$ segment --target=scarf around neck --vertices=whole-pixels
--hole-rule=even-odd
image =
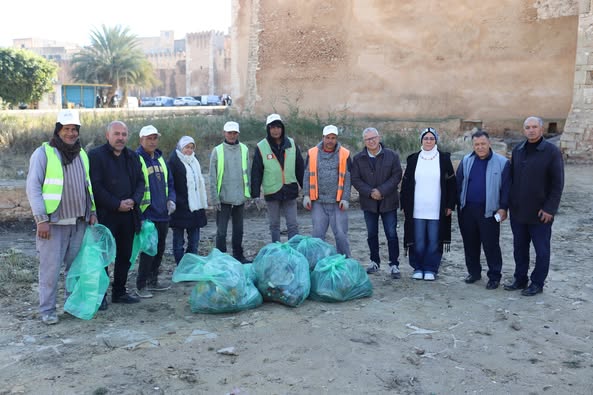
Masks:
[[[81,147],[79,139],[77,139],[75,143],[71,145],[67,144],[55,133],[50,140],[49,145],[57,149],[60,153],[63,166],[70,164],[76,157],[80,153]]]
[[[201,171],[201,167],[195,155],[185,155],[177,148],[176,153],[181,162],[185,166],[186,172],[186,182],[188,197],[187,195],[189,210],[194,211],[206,208],[207,206],[207,200],[205,184]]]

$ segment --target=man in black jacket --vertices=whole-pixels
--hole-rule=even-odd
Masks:
[[[402,170],[399,155],[390,149],[383,146],[379,132],[373,127],[363,130],[363,139],[365,146],[362,151],[355,156],[352,163],[351,176],[352,184],[359,193],[360,206],[363,211],[367,230],[367,240],[370,252],[370,263],[367,269],[367,273],[379,273],[380,267],[378,225],[379,217],[381,217],[388,246],[389,264],[392,278],[397,280],[401,277],[399,269],[399,243],[397,233],[397,210],[399,206],[399,199],[398,186],[402,177]]]
[[[283,122],[278,114],[272,114],[267,117],[266,124],[267,136],[258,143],[254,154],[251,175],[251,198],[259,199],[261,187],[263,191],[268,213],[269,226],[272,242],[280,241],[280,220],[281,214],[285,218],[289,239],[298,234],[297,211],[296,197],[298,197],[299,187],[303,185],[304,161],[300,151],[294,140],[286,136]]]
[[[145,183],[138,154],[126,147],[128,139],[128,128],[124,122],[114,121],[108,125],[106,133],[107,143],[90,151],[89,155],[90,169],[90,176],[94,194],[99,222],[107,227],[113,235],[116,241],[116,256],[114,264],[114,269],[112,289],[112,303],[138,303],[139,299],[127,293],[126,286],[128,271],[131,265],[130,261],[135,231],[140,231],[140,205],[144,193]],[[104,299],[100,309],[105,309],[107,305]]]
[[[530,116],[524,122],[524,133],[526,140],[513,149],[511,163],[510,219],[513,235],[514,257],[515,263],[514,282],[504,286],[506,290],[515,290],[522,289],[522,295],[531,296],[541,293],[549,270],[551,230],[554,217],[558,210],[564,184],[564,167],[561,152],[556,146],[543,138],[543,122],[541,118]],[[528,279],[530,243],[533,243],[536,255],[534,268],[530,276],[531,282],[528,288]]]

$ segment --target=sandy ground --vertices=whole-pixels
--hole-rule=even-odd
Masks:
[[[21,289],[17,297],[0,299],[0,393],[65,394],[318,394],[323,393],[382,394],[593,394],[593,325],[593,285],[590,254],[593,235],[592,167],[569,166],[561,210],[554,225],[551,271],[543,294],[531,298],[501,289],[486,291],[484,280],[470,286],[461,281],[466,274],[460,236],[455,226],[451,253],[445,255],[437,282],[412,281],[410,268],[402,256],[402,280],[391,280],[386,271],[371,277],[374,288],[373,297],[337,304],[306,301],[298,309],[271,303],[238,314],[208,315],[191,313],[188,300],[193,284],[184,282],[137,305],[113,305],[88,322],[60,313],[60,324],[48,327],[38,321],[36,285]],[[246,255],[253,257],[269,239],[265,211],[252,210],[245,227]],[[350,209],[350,232],[353,257],[366,265],[368,257],[364,222],[359,208]],[[503,280],[511,279],[514,268],[510,225],[503,223],[501,241],[504,257]],[[1,239],[31,254],[34,242],[32,232],[4,233]],[[205,254],[212,247],[215,228],[212,220],[204,230],[200,250]],[[302,210],[299,217],[302,234],[310,234],[310,215]],[[170,277],[175,265],[169,253],[163,266],[165,279]],[[233,346],[235,355],[224,355],[216,351]],[[386,246],[382,239],[382,255],[386,262]]]

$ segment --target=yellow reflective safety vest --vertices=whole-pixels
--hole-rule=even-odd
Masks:
[[[246,145],[242,143],[239,143],[241,151],[241,155],[242,159],[241,163],[242,165],[242,171],[244,186],[244,195],[246,198],[250,198],[249,182],[248,169],[248,149]],[[217,192],[219,195],[221,187],[224,170],[224,148],[223,144],[219,144],[216,148],[217,156]]]
[[[319,199],[318,198],[317,158],[319,150],[319,147],[314,147],[308,150],[309,160],[309,186],[310,188],[309,193],[311,201]],[[341,202],[344,189],[345,177],[347,169],[347,160],[350,154],[349,150],[343,147],[339,147],[338,187],[337,190],[336,201]]]
[[[151,195],[150,190],[148,169],[145,161],[143,157],[139,154],[142,170],[144,177],[145,184],[145,188],[142,200],[140,204],[140,208],[141,212],[145,211],[151,203]],[[165,162],[162,155],[157,159],[161,167],[164,175],[165,191],[168,198],[168,170]]]
[[[267,139],[263,139],[257,144],[261,155],[264,168],[262,184],[264,195],[268,195],[278,192],[285,184],[289,184],[297,182],[295,171],[296,154],[296,150],[293,138],[287,137],[292,146],[284,151],[284,168],[280,165],[280,161],[275,156]]]
[[[46,211],[48,215],[56,211],[61,200],[64,180],[62,163],[54,148],[47,143],[43,143],[47,159],[47,163],[44,182],[42,188],[42,194]],[[83,164],[85,172],[87,187],[91,202],[91,211],[95,211],[95,203],[89,173],[89,162],[88,157],[85,151],[81,149],[79,154]]]

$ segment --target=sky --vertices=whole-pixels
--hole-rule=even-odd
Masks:
[[[26,38],[42,38],[63,42],[71,42],[83,45],[88,44],[91,31],[100,29],[103,24],[109,27],[117,25],[130,28],[130,32],[139,37],[158,37],[163,30],[173,30],[175,39],[183,39],[187,33],[215,30],[227,33],[231,23],[231,0],[166,0],[162,1],[114,0],[76,0],[36,0],[18,1],[2,1],[2,20],[0,24],[0,47],[12,47],[13,39]]]

